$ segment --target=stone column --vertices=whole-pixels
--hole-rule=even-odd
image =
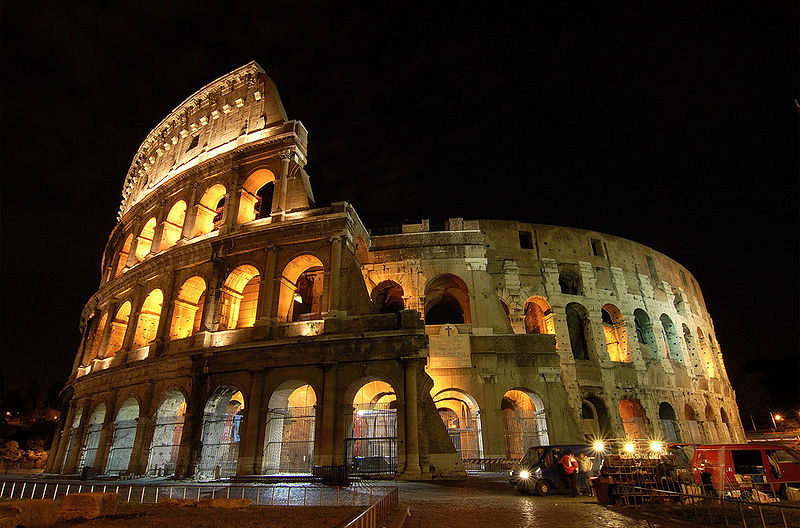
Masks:
[[[197,196],[198,182],[191,182],[191,193],[187,203],[187,209],[184,218],[184,223],[182,229],[181,240],[191,239],[194,235],[198,208],[197,205]]]
[[[421,470],[419,462],[419,435],[418,414],[417,371],[420,367],[419,358],[404,358],[405,386],[405,435],[406,443],[405,448],[406,460],[406,464],[401,476],[405,478],[411,479],[421,477]]]
[[[175,280],[178,271],[172,271],[169,275],[167,282],[163,290],[163,298],[160,316],[155,338],[151,344],[149,356],[157,356],[163,354],[164,344],[169,338],[169,333],[174,312]]]
[[[75,415],[77,411],[77,403],[73,400],[70,405],[67,413],[64,419],[63,427],[59,431],[60,437],[56,448],[50,452],[55,454],[48,459],[47,470],[48,473],[62,473],[61,468],[64,466],[62,461],[66,451]]]
[[[194,374],[186,410],[182,435],[176,465],[175,473],[177,477],[184,478],[194,474],[195,466],[199,458],[202,448],[202,442],[201,438],[205,400],[205,376],[199,374],[201,368],[194,368]],[[194,358],[194,363],[201,362],[201,357]]]
[[[134,338],[142,305],[141,292],[137,292],[131,301],[131,311],[122,344],[119,353],[125,354],[132,349]]]
[[[256,316],[258,321],[268,319],[275,317],[275,298],[276,266],[277,256],[279,249],[276,245],[267,248],[264,271],[259,290],[259,296]]]
[[[483,443],[483,456],[486,458],[506,458],[505,441],[505,434],[501,411],[502,395],[497,393],[497,385],[490,380],[488,383],[484,380],[484,400],[480,412],[481,428],[481,432]]]
[[[83,400],[77,405],[82,408],[80,410],[81,418],[79,426],[76,430],[74,437],[74,441],[70,455],[64,466],[64,473],[71,473],[81,469],[77,467],[82,449],[87,426],[87,422],[89,418],[89,403],[87,400]],[[72,428],[70,428],[70,435],[72,432]]]
[[[162,217],[161,221],[157,220],[156,226],[154,230],[154,233],[149,253],[155,254],[160,252],[161,246],[161,241],[163,236],[165,220]],[[164,215],[163,207],[166,205],[162,201],[161,210],[162,208],[161,214]]]
[[[331,238],[330,275],[329,298],[327,310],[323,311],[337,311],[341,310],[340,303],[341,273],[341,264],[342,242],[342,237],[339,236]],[[322,284],[324,288],[325,283]]]
[[[113,441],[114,424],[116,415],[116,406],[117,392],[115,391],[109,402],[105,416],[99,439],[97,452],[95,458],[95,468],[100,472],[104,472],[106,465],[112,441]]]
[[[135,434],[132,452],[127,472],[138,475],[145,474],[149,456],[149,449],[153,437],[155,424],[152,415],[154,411],[153,407],[154,385],[151,381],[143,392],[142,404],[139,410],[139,416],[137,420],[137,429]]]
[[[277,201],[277,210],[276,212],[278,216],[275,220],[281,220],[286,211],[286,206],[288,191],[288,187],[289,167],[291,162],[294,158],[294,153],[292,149],[287,149],[281,152],[280,151],[281,167],[280,174],[277,183],[277,190],[278,194]],[[274,214],[272,218],[276,218]]]
[[[253,372],[251,376],[249,403],[246,416],[240,429],[240,444],[237,465],[237,475],[255,475],[260,467],[260,461],[258,439],[260,430],[264,427],[262,418],[265,414],[263,408],[263,395],[265,372]]]
[[[238,178],[234,177],[232,181],[228,182],[229,188],[225,198],[225,203],[223,215],[223,223],[220,227],[220,235],[228,233],[237,222],[238,218],[239,205],[241,196],[241,191],[238,187]],[[238,175],[238,168],[234,168],[234,172]]]
[[[98,358],[104,358],[106,355],[112,329],[112,323],[115,317],[118,306],[117,301],[110,301],[107,310],[107,314],[106,325],[103,332],[98,350]]]
[[[334,465],[334,447],[336,431],[336,405],[337,365],[333,363],[323,364],[323,386],[322,397],[318,400],[317,407],[320,411],[320,416],[316,419],[317,427],[315,433],[315,465],[324,466]]]

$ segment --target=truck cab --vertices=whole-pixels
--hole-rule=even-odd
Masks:
[[[556,490],[567,490],[568,486],[563,482],[559,468],[559,463],[564,451],[571,450],[576,458],[582,453],[593,461],[590,477],[596,476],[602,467],[604,459],[603,453],[585,445],[559,445],[557,446],[539,446],[531,447],[519,461],[511,471],[509,481],[510,485],[524,494],[534,492],[539,495],[546,495]]]

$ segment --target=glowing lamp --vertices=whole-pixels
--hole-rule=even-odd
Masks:
[[[302,297],[299,293],[295,293],[293,297],[293,300],[298,303],[302,303],[303,302],[303,298]]]
[[[593,443],[593,447],[595,451],[602,452],[603,452],[605,447],[603,442],[598,440]]]
[[[652,441],[650,444],[650,448],[652,452],[656,453],[660,453],[663,449],[663,446],[661,442],[657,441]]]
[[[530,478],[530,472],[527,470],[521,470],[519,476],[521,479],[526,480]]]
[[[624,450],[628,453],[634,453],[635,451],[635,445],[631,442],[626,442],[624,446]]]
[[[776,421],[780,421],[784,418],[779,414],[775,414],[774,417],[774,418]]]

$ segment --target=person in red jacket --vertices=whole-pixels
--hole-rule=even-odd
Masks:
[[[560,468],[564,478],[564,483],[571,487],[572,498],[578,497],[577,483],[578,467],[578,463],[571,450],[566,450],[563,455],[560,461]]]

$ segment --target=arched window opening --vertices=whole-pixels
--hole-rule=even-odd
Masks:
[[[174,303],[173,317],[170,334],[170,339],[180,339],[188,337],[199,331],[202,320],[202,316],[205,300],[206,284],[204,279],[199,276],[194,276],[186,280],[180,288]]]
[[[552,309],[545,299],[538,297],[531,297],[526,302],[524,319],[526,334],[555,334]]]
[[[659,406],[659,418],[662,428],[664,442],[671,443],[681,442],[681,436],[677,421],[676,414],[672,406],[667,402],[662,402]]]
[[[469,295],[469,291],[463,280],[453,274],[445,274],[437,277],[428,282],[425,289],[425,302],[424,306],[425,316],[425,324],[429,325],[436,324],[456,324],[471,323]]]
[[[686,311],[685,302],[681,291],[676,288],[673,291],[673,304],[677,313],[681,315],[686,315]]]
[[[149,453],[147,468],[147,474],[153,476],[169,476],[174,475],[182,436],[186,411],[186,401],[183,393],[178,390],[172,390],[167,392],[156,413],[154,431]]]
[[[699,421],[698,423],[697,415],[694,409],[690,404],[686,403],[684,406],[684,419],[685,419],[688,436],[687,441],[689,443],[703,443]]]
[[[66,473],[73,468],[67,468],[72,454],[73,450],[77,448],[77,443],[79,442],[78,433],[78,428],[80,427],[82,411],[81,409],[77,409],[73,421],[72,426],[70,429],[67,445],[63,459],[61,463],[61,473]]]
[[[273,393],[268,403],[265,443],[262,466],[264,474],[310,474],[313,466],[316,411],[317,398],[312,386],[299,381],[290,381],[283,384]]]
[[[658,359],[658,350],[654,335],[652,322],[646,312],[640,309],[635,309],[634,315],[636,335],[642,357],[646,359]]]
[[[96,455],[98,448],[106,413],[106,408],[103,403],[99,403],[95,407],[89,419],[81,454],[80,461],[78,465],[78,470],[87,467],[95,467]]]
[[[100,347],[103,335],[107,324],[108,312],[105,312],[98,321],[94,331],[92,334],[88,349],[85,353],[82,363],[83,366],[88,366],[93,359],[97,358],[100,351]]]
[[[560,288],[562,294],[577,295],[582,295],[582,281],[580,275],[574,271],[567,269],[561,269],[559,272],[559,278],[558,280]]]
[[[286,322],[304,321],[321,319],[323,309],[322,305],[323,299],[324,271],[322,263],[318,258],[312,255],[300,255],[289,262],[282,273],[278,308],[278,316],[281,321]]]
[[[608,436],[609,426],[609,419],[607,409],[603,401],[593,396],[589,396],[582,401],[581,411],[582,427],[586,442],[591,443],[595,440],[604,438]]]
[[[130,462],[133,449],[139,415],[139,406],[137,401],[133,397],[124,401],[117,414],[114,424],[112,444],[109,451],[105,473],[111,475],[121,475],[127,472]]]
[[[173,205],[163,223],[160,252],[168,249],[175,245],[181,237],[187,208],[186,201],[180,200]]]
[[[566,316],[572,354],[575,359],[586,360],[590,359],[589,352],[589,343],[591,343],[590,326],[588,317],[588,313],[584,307],[577,303],[571,303],[566,306]]]
[[[113,277],[117,277],[121,274],[127,263],[128,258],[133,238],[133,234],[131,233],[126,237],[121,249],[118,255],[117,260],[117,264],[115,272]]]
[[[721,442],[726,443],[730,443],[732,438],[730,424],[729,420],[728,415],[724,408],[720,408],[720,413],[721,423],[720,430]]]
[[[371,293],[371,297],[373,304],[380,314],[395,313],[404,309],[404,293],[402,287],[396,282],[389,280],[385,280],[375,286]]]
[[[137,262],[142,262],[150,253],[152,249],[152,245],[156,224],[156,220],[154,216],[148,220],[142,229],[137,239],[135,254]]]
[[[605,304],[601,311],[601,316],[606,345],[610,360],[616,362],[630,362],[631,360],[628,349],[627,326],[619,309],[614,304]]]
[[[662,314],[660,318],[663,331],[663,335],[666,345],[669,358],[683,363],[684,361],[679,337],[676,330],[676,327],[667,314]]]
[[[232,476],[236,474],[240,440],[240,429],[242,420],[244,416],[245,402],[242,393],[235,388],[228,386],[221,386],[215,390],[205,406],[201,438],[202,444],[201,456],[198,466],[198,476],[202,479],[219,478]]]
[[[540,397],[532,392],[514,389],[505,393],[501,402],[501,411],[503,422],[506,457],[512,459],[520,459],[530,447],[548,445],[549,441],[544,404]]]
[[[684,341],[688,352],[690,361],[693,368],[697,371],[700,366],[697,353],[694,337],[686,324],[683,324],[682,328],[683,328]]]
[[[646,421],[646,414],[640,403],[626,398],[621,400],[619,407],[619,411],[626,437],[627,440],[645,439],[649,437],[649,431]]]
[[[717,443],[719,439],[716,423],[716,419],[714,415],[712,407],[708,404],[707,404],[704,411],[705,419],[704,425],[706,436],[706,442],[711,443]]]
[[[700,353],[705,365],[705,372],[708,378],[712,378],[716,376],[716,371],[713,356],[709,348],[707,339],[701,329],[698,326],[697,331],[697,339]]]
[[[221,291],[220,304],[219,330],[225,330],[249,327],[253,326],[255,322],[260,280],[260,276],[257,269],[250,265],[241,265],[234,269],[228,276]]]
[[[237,223],[245,223],[257,219],[269,217],[271,215],[275,181],[275,176],[270,170],[264,169],[260,169],[251,174],[243,184],[240,199],[239,212],[237,218]]]
[[[195,231],[194,236],[200,236],[211,232],[219,228],[222,223],[223,219],[226,189],[222,184],[215,184],[205,192],[197,206],[197,213],[195,223]]]
[[[146,346],[156,337],[163,301],[163,294],[160,289],[154,289],[147,296],[141,308],[135,333],[134,338],[133,348],[138,348]]]
[[[457,390],[451,389],[439,392],[434,398],[434,402],[445,425],[456,450],[466,467],[472,469],[480,469],[480,465],[468,460],[473,459],[479,459],[483,457],[480,418],[480,411],[476,401],[470,396]]]
[[[347,464],[351,474],[394,474],[397,470],[397,404],[395,392],[391,385],[383,381],[368,381],[360,388],[353,399],[353,416],[345,442]]]
[[[111,322],[111,331],[106,350],[102,358],[112,357],[122,348],[131,312],[131,305],[130,301],[126,301],[118,310],[114,318]]]

